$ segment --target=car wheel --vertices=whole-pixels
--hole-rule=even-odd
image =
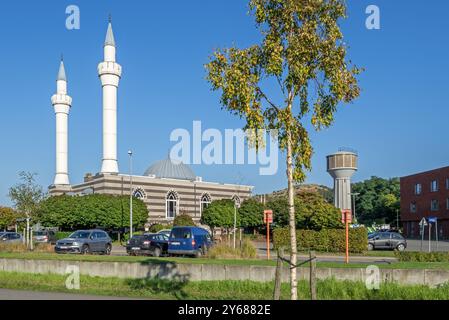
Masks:
[[[374,248],[373,244],[369,243],[371,244],[368,244],[368,251],[373,251],[374,249]]]
[[[154,257],[160,257],[161,253],[161,249],[159,248],[155,248],[153,254]]]
[[[89,254],[90,253],[90,249],[88,245],[87,244],[83,245],[83,246],[81,250],[81,253],[85,255],[85,254]]]
[[[405,246],[403,244],[399,244],[397,247],[397,250],[402,252],[403,251],[405,250]]]
[[[103,252],[107,255],[110,255],[112,250],[112,248],[111,244],[107,244],[105,250],[105,252]]]

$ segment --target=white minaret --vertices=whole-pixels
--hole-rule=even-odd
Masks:
[[[109,21],[108,29],[104,46],[104,61],[99,64],[98,69],[99,76],[101,80],[103,89],[103,155],[101,173],[106,174],[119,174],[117,155],[117,91],[122,72],[122,68],[116,61],[116,50],[111,21]]]
[[[72,102],[72,98],[67,95],[67,80],[63,61],[62,58],[57,78],[57,90],[56,94],[52,96],[51,100],[56,116],[56,173],[54,181],[54,185],[59,186],[70,186],[68,172],[68,117]]]

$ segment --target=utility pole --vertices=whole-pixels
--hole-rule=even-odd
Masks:
[[[129,162],[130,182],[130,234],[129,239],[131,239],[133,235],[133,204],[132,200],[133,196],[133,189],[132,170],[132,157],[133,153],[130,149],[128,152],[129,158]]]

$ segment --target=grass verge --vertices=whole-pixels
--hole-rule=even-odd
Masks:
[[[216,281],[198,282],[166,281],[158,279],[127,279],[80,276],[80,290],[75,291],[66,289],[65,284],[66,276],[50,274],[33,274],[0,272],[0,287],[7,289],[34,291],[57,292],[109,296],[132,297],[136,298],[193,300],[197,299],[206,300],[271,300],[274,287],[274,283],[261,283],[246,281]],[[449,300],[449,284],[434,289],[424,286],[403,286],[395,284],[382,284],[379,290],[368,290],[362,282],[337,281],[332,279],[317,282],[317,296],[321,300]],[[299,299],[310,299],[308,282],[302,281],[298,283]],[[289,299],[289,284],[282,284],[281,299]]]

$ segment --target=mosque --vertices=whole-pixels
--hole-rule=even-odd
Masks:
[[[196,176],[190,167],[185,164],[168,159],[159,161],[152,165],[140,176],[120,174],[117,158],[117,93],[122,73],[122,66],[116,62],[116,47],[111,22],[109,22],[104,47],[104,61],[99,64],[98,71],[102,86],[103,94],[103,154],[101,171],[94,175],[86,174],[82,183],[74,185],[70,185],[68,166],[68,119],[73,99],[68,95],[66,74],[63,60],[61,61],[57,79],[57,92],[51,99],[56,117],[56,172],[54,182],[49,188],[50,195],[54,196],[66,194],[73,195],[100,194],[123,195],[130,195],[143,200],[148,210],[148,223],[166,223],[172,221],[178,214],[190,214],[195,221],[199,221],[203,210],[214,200],[229,199],[239,202],[243,201],[251,196],[253,186],[214,183],[203,181],[201,177]]]

